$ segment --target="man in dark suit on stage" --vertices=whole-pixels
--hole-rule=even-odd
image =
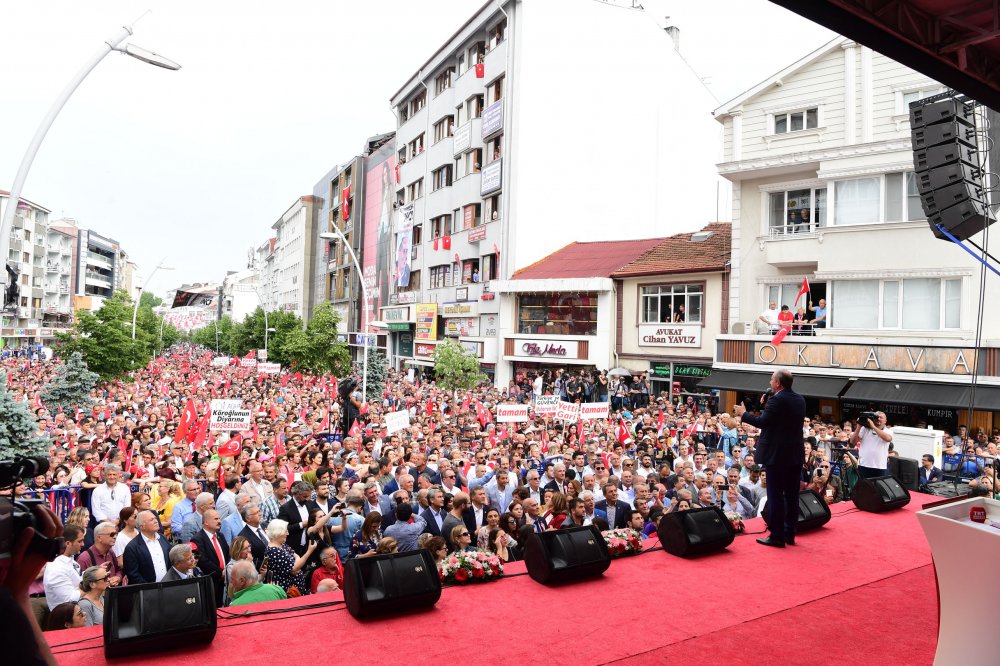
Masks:
[[[297,555],[303,555],[308,547],[305,532],[308,521],[309,512],[318,506],[309,499],[313,491],[313,485],[303,481],[296,481],[290,491],[291,499],[281,506],[277,517],[288,522],[288,535],[286,543]]]
[[[215,593],[217,608],[222,606],[224,588],[225,584],[225,567],[229,560],[229,547],[224,538],[219,531],[221,524],[218,512],[213,509],[204,512],[202,529],[195,534],[191,541],[197,548],[196,555],[198,568],[206,575],[213,579],[215,586]]]
[[[782,548],[795,543],[795,530],[798,518],[798,501],[801,470],[804,462],[803,426],[806,410],[804,398],[792,390],[793,376],[788,369],[779,369],[770,377],[770,385],[773,395],[767,400],[762,413],[756,416],[747,413],[744,405],[735,405],[734,415],[745,423],[761,429],[761,434],[757,443],[756,460],[765,466],[767,483],[767,500],[768,522],[771,536],[756,539],[760,544]]]
[[[123,569],[129,584],[137,584],[158,582],[167,572],[170,566],[169,555],[170,548],[166,539],[158,532],[159,523],[154,512],[144,511],[137,516],[137,526],[140,534],[128,544],[123,552]],[[158,554],[162,552],[162,560]],[[152,558],[156,554],[156,561]]]
[[[600,511],[605,513],[610,529],[618,529],[626,527],[626,514],[633,508],[627,503],[618,499],[618,487],[613,483],[609,483],[604,485],[604,495],[605,499],[595,504],[595,512]]]

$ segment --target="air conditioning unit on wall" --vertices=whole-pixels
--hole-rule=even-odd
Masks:
[[[730,333],[737,335],[744,335],[752,333],[751,326],[753,325],[749,322],[733,322],[730,327]]]

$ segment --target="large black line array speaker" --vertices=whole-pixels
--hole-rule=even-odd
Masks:
[[[664,549],[671,554],[684,557],[693,556],[724,549],[732,543],[735,537],[735,531],[722,510],[716,506],[708,507],[664,514],[657,529],[657,533]]]
[[[389,613],[400,613],[433,606],[440,598],[442,589],[440,577],[430,552],[425,549],[350,559],[344,564],[344,598],[348,611],[357,619]]]
[[[798,517],[795,532],[800,533],[823,527],[831,518],[831,513],[829,507],[819,494],[813,490],[804,490],[799,493],[798,510]],[[766,525],[770,526],[768,512],[765,505],[764,517]]]
[[[141,655],[152,652],[209,643],[215,638],[217,621],[213,580],[209,576],[168,582],[131,585],[121,587],[110,587],[105,594],[104,651],[107,658]]]
[[[979,150],[976,132],[975,109],[973,105],[953,98],[910,107],[911,138],[917,187],[923,208],[932,231],[940,239],[950,240],[937,226],[942,226],[958,240],[963,241],[979,232],[995,221],[990,211],[982,184],[982,171],[979,166]]]
[[[602,575],[610,566],[611,558],[603,536],[597,528],[591,525],[532,534],[526,545],[524,558],[529,576],[536,581],[545,584],[556,584]]]
[[[856,507],[863,511],[878,513],[900,508],[907,505],[910,500],[909,492],[893,476],[883,476],[859,480],[852,492],[852,498]]]

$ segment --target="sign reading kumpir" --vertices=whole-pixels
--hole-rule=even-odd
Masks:
[[[901,346],[833,344],[795,344],[786,342],[777,347],[768,343],[758,343],[754,345],[754,359],[756,363],[769,365],[831,368],[938,374],[971,374],[976,361],[975,349],[968,348],[917,347]]]

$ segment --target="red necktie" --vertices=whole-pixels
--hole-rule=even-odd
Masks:
[[[212,538],[214,546],[219,562],[221,569],[225,570],[226,565],[223,554],[216,535],[213,533]]]

